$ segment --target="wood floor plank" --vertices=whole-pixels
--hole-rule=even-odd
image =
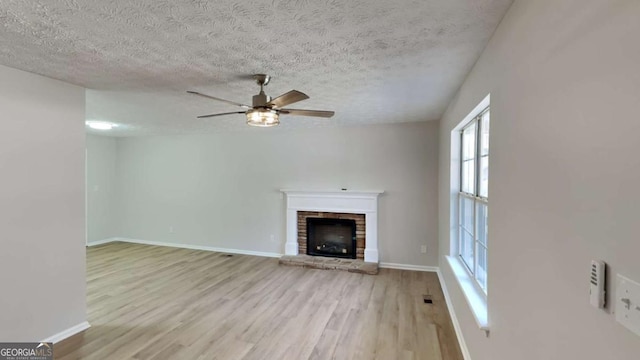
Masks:
[[[93,359],[240,359],[385,359],[463,360],[444,300],[437,277],[434,273],[381,269],[379,275],[366,275],[333,270],[321,270],[279,265],[276,259],[123,243],[111,243],[87,249],[87,288],[88,318],[92,328],[54,345],[55,358],[60,360]],[[422,297],[425,293],[433,296],[434,305],[423,304]]]

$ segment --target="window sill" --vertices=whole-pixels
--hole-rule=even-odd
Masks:
[[[475,285],[474,280],[466,270],[461,262],[457,257],[451,256],[447,256],[446,259],[456,279],[473,314],[478,327],[482,330],[488,332],[489,328],[488,320],[487,299],[486,294]]]

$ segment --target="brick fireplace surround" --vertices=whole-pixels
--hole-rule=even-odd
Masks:
[[[343,219],[354,220],[356,224],[356,259],[364,259],[364,252],[366,239],[365,216],[364,214],[354,214],[344,213],[324,212],[297,211],[298,243],[298,249],[300,254],[307,254],[307,218],[320,218]]]

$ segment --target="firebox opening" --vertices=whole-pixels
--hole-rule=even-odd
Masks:
[[[346,258],[356,259],[356,224],[355,220],[345,219],[321,218],[307,218],[307,255]]]

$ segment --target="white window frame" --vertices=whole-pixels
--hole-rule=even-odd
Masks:
[[[467,271],[474,281],[476,286],[486,295],[487,293],[487,287],[478,278],[479,271],[478,260],[478,248],[482,246],[488,255],[488,245],[482,243],[478,234],[478,204],[488,207],[489,200],[487,196],[480,195],[481,167],[481,160],[482,156],[481,152],[482,140],[482,117],[488,112],[490,112],[490,106],[486,106],[470,120],[465,123],[459,131],[460,141],[459,151],[460,155],[459,168],[458,217],[458,248],[457,255]],[[475,124],[476,128],[475,132],[474,167],[474,184],[472,193],[464,191],[463,178],[463,170],[465,161],[463,153],[464,149],[464,131]],[[461,206],[463,199],[469,199],[473,201],[473,228],[471,233],[464,227],[463,212],[463,206]],[[471,253],[472,263],[470,264],[466,261],[463,253],[463,231],[472,236],[473,242],[471,248]],[[488,278],[488,271],[484,270],[485,283]]]
[[[449,183],[450,207],[449,218],[450,222],[449,231],[450,246],[449,255],[445,257],[446,263],[460,289],[479,328],[488,335],[490,330],[490,325],[488,309],[488,292],[482,289],[463,260],[459,257],[460,249],[459,233],[460,229],[460,215],[459,210],[461,182],[460,170],[462,165],[461,148],[463,144],[459,131],[491,105],[491,97],[489,93],[462,121],[451,130],[450,145],[450,162]],[[490,273],[490,264],[486,264]],[[495,112],[490,115],[495,119]]]

